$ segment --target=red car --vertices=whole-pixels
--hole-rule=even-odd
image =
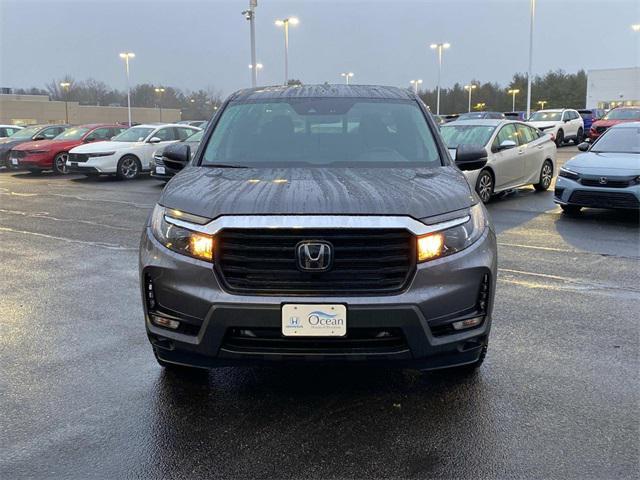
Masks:
[[[640,107],[630,106],[628,107],[618,107],[611,110],[599,120],[593,122],[588,134],[590,140],[594,141],[603,133],[612,126],[620,123],[640,121]]]
[[[33,173],[38,173],[44,170],[52,170],[58,174],[65,174],[69,150],[79,145],[92,142],[109,140],[126,129],[124,126],[112,124],[89,124],[69,128],[56,137],[50,140],[34,141],[23,143],[11,149],[9,156],[9,162],[13,168],[27,169]]]

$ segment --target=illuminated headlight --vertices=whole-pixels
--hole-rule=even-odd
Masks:
[[[110,151],[112,152],[100,152],[86,153],[87,157],[99,157],[110,156],[115,154],[115,151]]]
[[[470,219],[466,223],[442,231],[429,234],[418,237],[417,242],[417,250],[418,262],[424,262],[456,253],[468,247],[477,241],[483,234],[487,226],[487,219],[483,205],[479,203],[471,207],[469,214]]]
[[[562,167],[561,167],[559,171],[559,176],[562,177],[574,180],[578,180],[581,176],[579,174],[566,168]]]
[[[169,211],[160,205],[156,205],[152,214],[151,225],[152,231],[156,239],[167,248],[179,253],[193,257],[205,261],[212,262],[213,258],[214,237],[180,227],[167,221],[166,216]]]

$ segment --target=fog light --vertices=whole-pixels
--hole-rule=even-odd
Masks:
[[[156,315],[151,315],[151,319],[153,323],[159,326],[176,330],[179,326],[181,322]]]
[[[454,322],[452,325],[455,330],[461,330],[477,326],[483,321],[483,317],[474,317],[476,318],[472,318],[460,321]]]
[[[418,260],[420,262],[435,258],[441,255],[444,244],[444,236],[440,233],[436,233],[423,236],[417,238],[418,256]]]

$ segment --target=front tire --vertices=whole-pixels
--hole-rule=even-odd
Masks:
[[[576,146],[583,141],[584,137],[583,129],[581,128],[580,128],[577,133],[577,135],[575,139],[574,140],[574,145],[576,145]]]
[[[493,175],[487,170],[482,170],[477,179],[475,188],[476,192],[484,204],[488,203],[491,199],[494,189],[494,184]]]
[[[564,134],[563,130],[558,130],[555,141],[557,147],[559,147],[563,145],[564,143]]]
[[[140,175],[141,169],[141,165],[139,159],[132,155],[126,155],[118,161],[116,176],[121,180],[131,180],[135,179]]]
[[[65,175],[68,173],[66,163],[68,159],[68,152],[63,152],[58,154],[54,157],[53,164],[53,170],[55,174],[61,175]]]
[[[548,190],[548,189],[551,184],[553,176],[553,165],[549,160],[545,160],[542,166],[539,179],[539,183],[535,184],[534,185],[535,190],[540,192]]]

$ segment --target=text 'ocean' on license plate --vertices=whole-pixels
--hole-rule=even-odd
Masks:
[[[282,334],[285,336],[345,336],[347,331],[346,328],[346,306],[338,304],[284,304],[282,308]]]

